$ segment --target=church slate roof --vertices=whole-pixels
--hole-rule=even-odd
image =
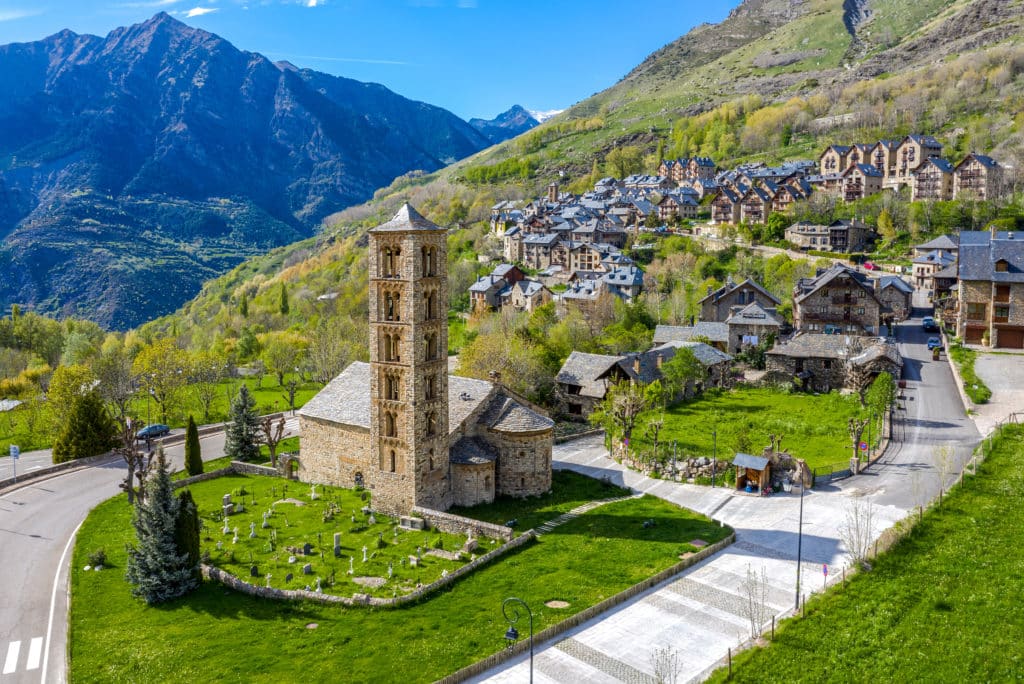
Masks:
[[[494,431],[509,433],[531,433],[554,429],[554,421],[549,418],[538,413],[503,394],[499,394],[492,400],[491,404],[481,417],[480,421]]]
[[[463,437],[452,446],[449,451],[449,459],[451,463],[467,465],[483,465],[494,462],[498,456],[493,449],[476,438],[470,437]]]
[[[368,430],[370,426],[370,364],[363,362],[353,362],[298,411],[300,415]],[[491,396],[494,385],[490,382],[453,375],[449,375],[448,389],[449,395],[449,434],[456,432],[467,418],[471,415]]]
[[[414,208],[406,202],[402,206],[391,220],[372,229],[370,232],[412,231],[429,230],[444,231],[447,230],[435,224],[424,217]]]

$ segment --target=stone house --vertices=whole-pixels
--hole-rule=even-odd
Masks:
[[[538,269],[544,269],[552,264],[551,255],[553,249],[559,241],[559,236],[554,233],[540,235],[534,234],[528,235],[522,239],[523,252],[522,263],[531,268]]]
[[[797,282],[793,292],[794,328],[808,332],[822,332],[828,329],[836,329],[852,335],[879,335],[883,306],[876,296],[873,285],[866,276],[843,264],[836,264],[826,270],[820,271],[814,278],[803,278]]]
[[[770,335],[777,340],[783,321],[773,308],[765,308],[755,301],[744,307],[734,307],[735,311],[725,322],[727,326],[729,339],[728,348],[733,353],[740,353],[750,347],[755,347],[763,342]]]
[[[806,250],[831,251],[830,231],[828,226],[805,221],[792,223],[785,231],[784,239],[797,249]]]
[[[958,234],[952,234],[950,235],[944,235],[914,247],[913,252],[914,257],[922,256],[936,250],[940,250],[951,254],[954,258],[957,256],[959,247]]]
[[[501,293],[509,287],[507,281],[503,278],[491,274],[479,277],[469,288],[471,310],[475,312],[498,309],[501,305]]]
[[[894,378],[900,378],[902,361],[895,343],[890,343],[882,338],[800,332],[788,340],[777,342],[774,348],[766,353],[767,378],[776,381],[798,381],[805,390],[824,393],[844,388],[859,391],[866,387],[882,372],[887,372]]]
[[[733,311],[733,307],[743,307],[755,301],[765,308],[775,308],[781,304],[780,300],[766,290],[759,284],[751,279],[747,279],[737,284],[729,278],[724,285],[715,290],[709,291],[706,296],[699,301],[701,321],[725,322]]]
[[[605,291],[631,304],[643,291],[644,272],[638,267],[634,265],[625,265],[605,274],[601,278]]]
[[[941,157],[930,157],[913,173],[912,194],[912,201],[927,200],[952,200],[954,189],[954,168],[951,163]]]
[[[447,302],[447,231],[430,222],[406,203],[391,220],[369,231],[369,363],[354,362],[298,411],[303,441],[297,474],[301,481],[347,487],[361,485],[370,489],[372,509],[396,516],[407,514],[416,506],[444,511],[452,505],[471,505],[491,501],[499,494],[519,497],[542,494],[550,490],[553,422],[538,409],[496,383],[448,375],[446,308],[440,303]]]
[[[768,192],[759,187],[751,187],[743,197],[740,202],[740,221],[750,224],[761,224],[765,223],[772,204],[772,199]]]
[[[873,166],[862,164],[857,164],[849,167],[841,174],[842,180],[842,187],[841,195],[845,202],[856,201],[877,193],[882,190],[883,174]]]
[[[697,201],[692,197],[684,195],[665,194],[657,204],[658,216],[661,221],[667,221],[676,217],[683,219],[694,219],[697,217],[698,207]]]
[[[914,288],[900,277],[895,275],[882,275],[874,281],[877,298],[883,307],[883,317],[893,321],[902,321],[909,317],[912,311],[912,299]]]
[[[942,157],[942,145],[933,136],[917,135],[909,135],[904,138],[896,152],[896,167],[894,173],[888,180],[887,186],[894,187],[912,184],[914,172],[931,157]]]
[[[514,226],[505,231],[502,238],[503,242],[503,257],[505,261],[522,263],[524,260],[523,233],[518,226]]]
[[[885,180],[884,185],[889,188],[888,180],[895,175],[897,166],[898,152],[902,140],[879,140],[871,150],[869,163],[882,172]]]
[[[986,200],[995,197],[998,193],[1003,174],[1003,167],[996,161],[990,157],[972,152],[955,167],[953,185],[953,198],[970,197],[980,200]]]
[[[722,187],[719,190],[711,205],[711,222],[717,224],[738,224],[740,221],[740,195],[733,189]]]
[[[915,257],[912,262],[914,284],[918,290],[934,290],[933,274],[955,264],[957,259],[951,254],[941,250],[934,250],[923,255]]]
[[[847,169],[849,165],[848,160],[852,147],[841,145],[831,145],[819,156],[819,165],[820,175],[825,176],[841,173]]]
[[[986,344],[995,348],[1024,349],[1024,240],[1021,234],[1012,232],[964,231],[960,233],[957,334],[969,344]]]
[[[788,184],[784,184],[776,187],[774,192],[771,193],[772,199],[770,211],[778,213],[786,213],[794,202],[806,198],[807,194],[796,186]]]
[[[729,349],[729,329],[727,324],[723,322],[709,322],[699,321],[690,326],[657,325],[653,338],[653,345],[660,346],[671,343],[684,342],[704,342],[724,353]]]
[[[531,312],[553,300],[553,294],[546,286],[536,280],[518,280],[503,291],[501,296],[502,302],[502,307],[509,307],[513,310]]]

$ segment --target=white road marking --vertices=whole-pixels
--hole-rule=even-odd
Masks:
[[[34,466],[27,469],[28,470],[34,470],[42,468],[44,466]]]
[[[6,675],[15,672],[20,651],[21,640],[10,642],[2,673]]]
[[[31,640],[29,650],[27,661],[26,670],[33,670],[39,668],[42,654],[43,637],[36,637]]]
[[[48,663],[50,646],[59,580],[60,573],[65,564],[68,552],[74,540],[78,530],[84,522],[83,519],[76,527],[70,536],[62,554],[55,573],[46,635],[45,640],[45,647],[43,651],[42,673],[41,680],[42,684],[46,684],[47,678]],[[59,678],[63,681],[63,675]]]

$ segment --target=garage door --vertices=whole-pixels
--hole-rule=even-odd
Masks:
[[[1020,330],[997,329],[997,333],[996,346],[1000,348],[1007,348],[1020,349],[1024,348],[1024,331]]]
[[[968,327],[966,330],[966,344],[975,344],[979,345],[982,344],[982,340],[985,330],[984,328],[974,328]]]

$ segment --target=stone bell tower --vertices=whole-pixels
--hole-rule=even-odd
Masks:
[[[447,293],[446,230],[427,220],[406,203],[391,220],[369,231],[369,287],[370,411],[371,467],[378,468],[373,503],[375,509],[394,515],[407,514],[414,505],[443,510],[451,505],[451,485],[448,448]]]

